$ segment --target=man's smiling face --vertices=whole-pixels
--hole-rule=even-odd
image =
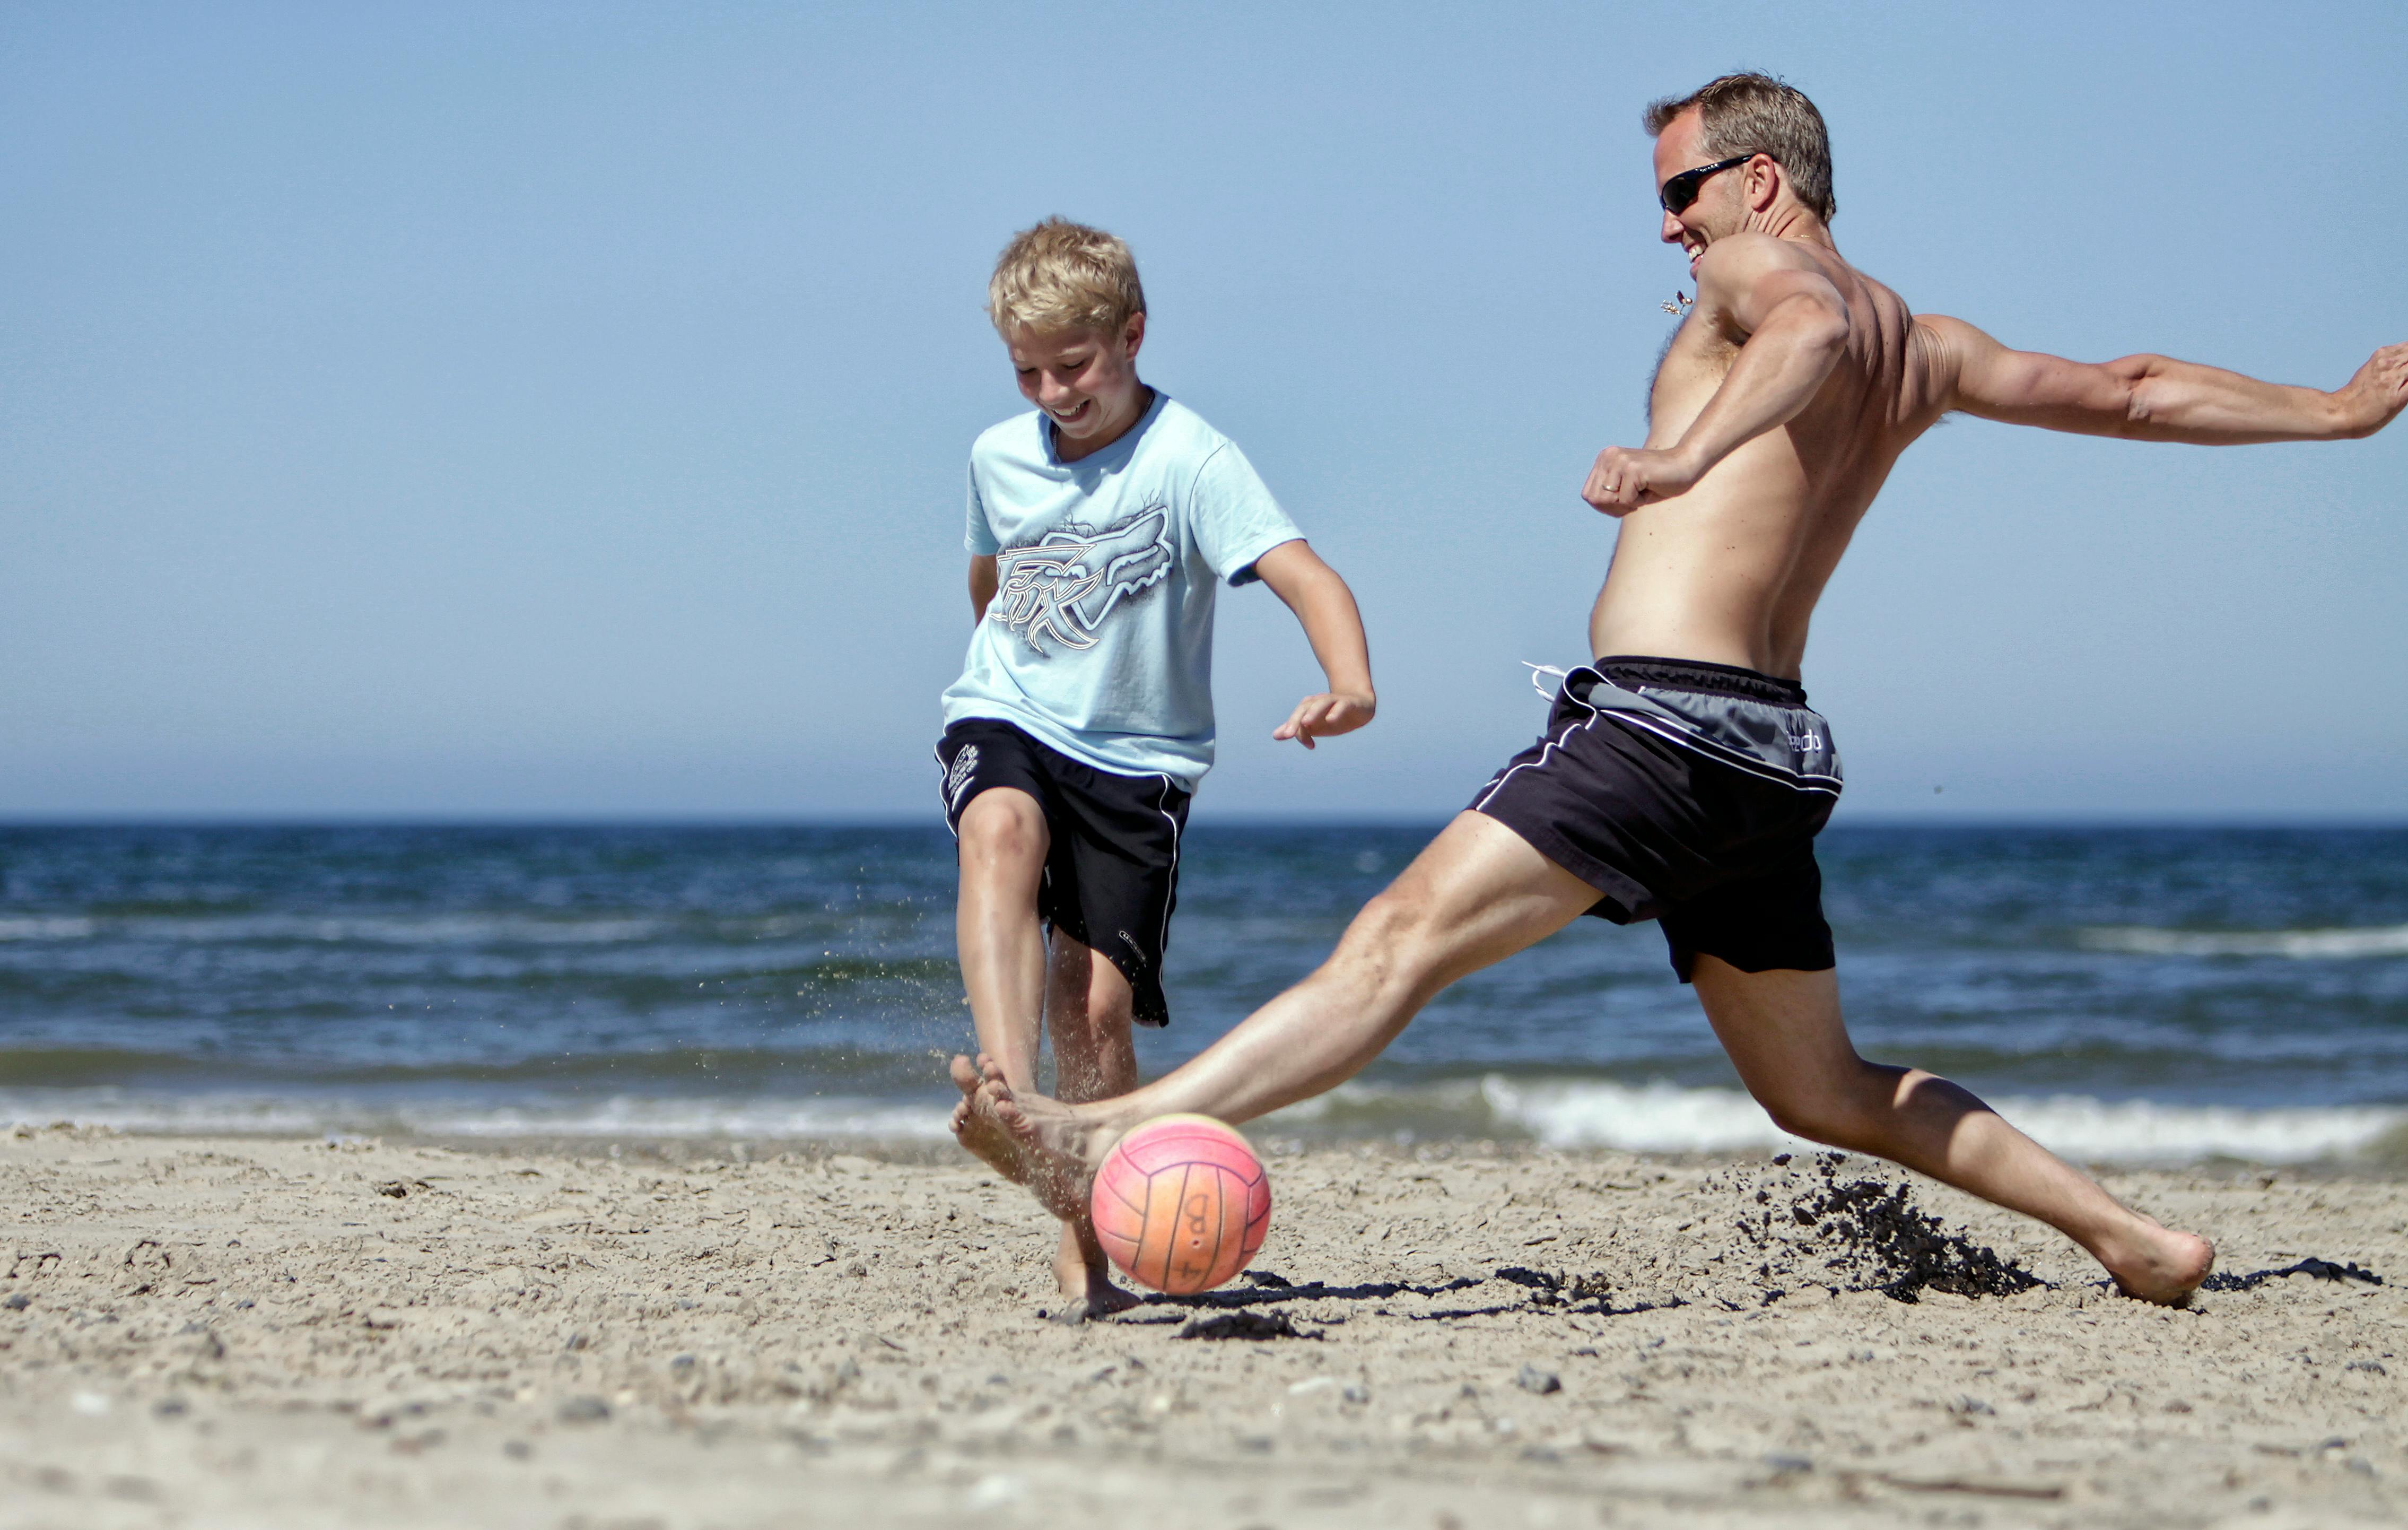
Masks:
[[[1746,212],[1742,190],[1748,166],[1739,165],[1707,179],[1698,189],[1698,196],[1681,213],[1663,212],[1659,236],[1664,242],[1679,244],[1687,255],[1693,275],[1698,259],[1712,240],[1740,230]],[[1707,153],[1702,145],[1704,131],[1701,109],[1693,107],[1669,123],[1655,143],[1653,164],[1656,187],[1684,171],[1713,163],[1719,157]]]

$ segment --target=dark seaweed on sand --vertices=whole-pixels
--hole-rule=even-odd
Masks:
[[[1808,1285],[1877,1291],[1909,1303],[1926,1289],[1970,1296],[2008,1296],[2045,1283],[1916,1205],[1908,1181],[1840,1176],[1845,1154],[1814,1154],[1811,1175],[1793,1167],[1790,1155],[1780,1155],[1768,1169],[1736,1171],[1727,1181],[1748,1204],[1736,1219],[1735,1229],[1757,1257],[1756,1280],[1766,1298]]]

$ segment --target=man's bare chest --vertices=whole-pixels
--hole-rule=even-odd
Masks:
[[[1719,387],[1739,355],[1740,343],[1694,315],[1672,335],[1659,359],[1650,385],[1649,415],[1654,433],[1684,431]]]

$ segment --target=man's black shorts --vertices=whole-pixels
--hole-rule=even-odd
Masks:
[[[1167,1026],[1169,1013],[1159,975],[1175,903],[1180,842],[1192,796],[1166,775],[1126,776],[1098,770],[1062,754],[1007,722],[967,718],[949,726],[936,748],[946,822],[958,838],[961,813],[981,791],[1013,787],[1037,800],[1049,829],[1050,847],[1039,891],[1039,915],[1052,926],[1111,960],[1132,986],[1134,1019],[1142,1024]]]
[[[1750,670],[1692,661],[1617,656],[1570,672],[1557,695],[1545,733],[1490,780],[1469,807],[1502,823],[1601,894],[1589,913],[1617,923],[1660,920],[1677,974],[1688,982],[1698,955],[1712,955],[1743,971],[1830,969],[1835,961],[1812,843],[1834,807],[1842,783],[1828,728],[1796,684]]]

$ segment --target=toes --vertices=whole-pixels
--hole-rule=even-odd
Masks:
[[[955,1055],[951,1061],[948,1071],[953,1082],[967,1096],[975,1091],[982,1080],[981,1071],[966,1057]]]

